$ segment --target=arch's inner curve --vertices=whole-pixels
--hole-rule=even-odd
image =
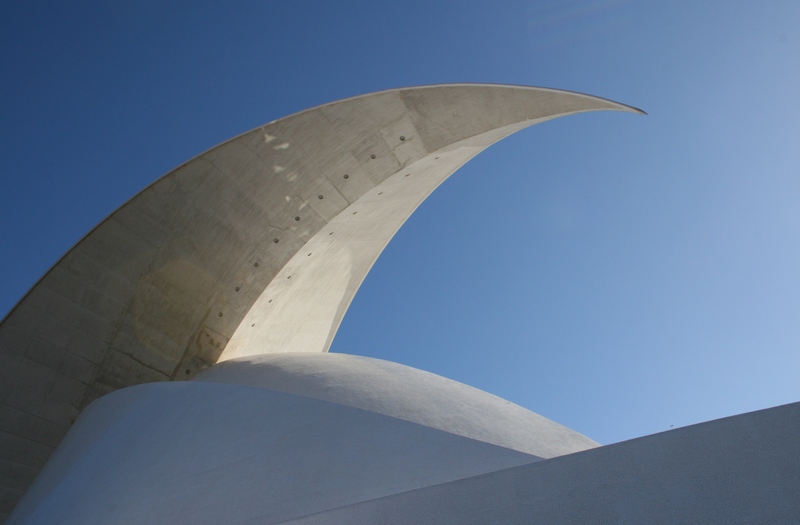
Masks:
[[[465,163],[498,139],[537,122],[528,121],[478,135],[431,153],[404,167],[343,210],[311,238],[280,271],[251,308],[229,342],[220,360],[274,352],[312,352],[327,351],[351,301],[369,270],[385,247],[403,223],[434,189]],[[404,140],[414,140],[417,136],[412,135]]]
[[[465,120],[456,113],[439,115],[452,122],[435,126],[420,119],[422,113],[430,115],[431,111],[420,111],[418,102],[408,103],[409,95],[401,95],[407,114],[379,129],[376,134],[383,138],[398,169],[366,192],[335,216],[308,241],[277,274],[251,308],[229,341],[219,360],[276,352],[327,352],[353,297],[374,262],[402,224],[435,188],[473,157],[495,142],[519,130],[559,116],[596,109],[631,109],[588,97],[599,106],[563,107],[561,113],[551,113],[541,107],[528,113],[524,119],[505,119],[502,126],[487,128],[487,123],[469,122],[471,130],[462,128]],[[571,93],[533,90],[539,95],[557,95],[549,103],[572,105],[584,96]],[[452,142],[442,141],[443,130],[448,130]],[[428,144],[442,145],[440,149],[430,151]]]

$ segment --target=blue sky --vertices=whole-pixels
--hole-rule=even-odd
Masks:
[[[188,159],[234,135],[305,108],[346,97],[394,87],[450,82],[482,82],[533,85],[581,91],[643,108],[650,116],[605,112],[567,117],[520,132],[478,156],[438,189],[397,234],[367,278],[344,321],[331,350],[383,358],[428,370],[495,393],[606,443],[800,399],[800,2],[476,1],[316,1],[144,2],[6,2],[0,5],[0,275],[0,315],[4,315],[36,280],[92,227],[146,185]]]

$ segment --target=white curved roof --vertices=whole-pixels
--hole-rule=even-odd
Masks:
[[[242,358],[215,365],[190,382],[145,384],[119,390],[92,403],[83,413],[21,503],[9,522],[37,524],[132,523],[275,523],[519,466],[596,447],[596,443],[558,424],[490,394],[434,374],[382,360],[350,355],[285,353]]]
[[[254,356],[221,363],[199,374],[195,380],[246,385],[318,399],[378,413],[544,458],[549,458],[600,446],[596,442],[566,427],[503,399],[467,385],[427,372],[395,363],[366,357],[332,353],[306,354],[285,353]]]
[[[534,456],[373,412],[301,396],[241,385],[193,381],[139,385],[123,389],[97,400],[85,410],[10,519],[9,524],[44,525],[271,524],[395,494],[540,461]]]

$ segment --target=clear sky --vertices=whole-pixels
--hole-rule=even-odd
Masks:
[[[670,1],[314,1],[48,2],[34,1],[0,3],[0,316],[4,315],[50,266],[91,228],[146,185],[188,159],[237,134],[308,107],[376,90],[432,83],[475,82],[521,84],[581,91],[640,107],[650,116],[605,112],[573,116],[524,130],[479,155],[439,188],[396,235],[367,278],[342,325],[332,350],[388,359],[437,373],[497,394],[606,443],[800,399],[800,2]]]

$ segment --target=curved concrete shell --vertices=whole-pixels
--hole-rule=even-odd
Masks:
[[[294,353],[290,354],[270,354],[228,361],[212,367],[196,376],[197,381],[247,385],[348,406],[404,420],[475,440],[523,452],[542,458],[550,458],[599,446],[596,442],[566,427],[498,397],[470,386],[431,373],[383,360],[343,354]]]
[[[460,84],[392,90],[335,102],[280,119],[221,144],[163,176],[101,223],[61,259],[0,323],[0,368],[2,372],[2,485],[5,491],[2,512],[9,512],[83,408],[97,397],[123,387],[147,382],[186,379],[217,361],[270,352],[326,352],[356,290],[389,239],[426,196],[459,167],[489,145],[525,127],[560,116],[595,110],[639,111],[611,101],[576,93],[539,88]]]
[[[141,385],[123,389],[96,401],[84,412],[9,521],[29,524],[278,523],[364,502],[593,448],[596,443],[554,422],[480,390],[420,370],[380,360],[340,354],[273,354],[212,367],[203,381]]]
[[[270,354],[213,366],[202,380],[140,385],[120,390],[93,402],[80,417],[9,520],[8,524],[44,525],[87,524],[313,524],[324,525],[425,524],[618,524],[667,523],[706,524],[798,523],[800,512],[800,403],[709,422],[602,447],[561,426],[489,394],[428,373],[384,361],[339,354]]]

